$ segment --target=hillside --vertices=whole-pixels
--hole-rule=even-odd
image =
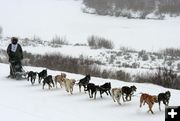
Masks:
[[[104,37],[113,41],[117,49],[123,46],[133,48],[137,50],[146,49],[144,50],[153,51],[161,49],[168,47],[173,47],[177,48],[180,47],[178,43],[180,37],[179,33],[180,29],[180,21],[179,17],[175,18],[168,18],[164,20],[142,20],[128,19],[120,17],[119,18],[107,16],[90,15],[90,14],[83,13],[81,9],[83,5],[81,0],[76,1],[72,0],[23,0],[0,0],[0,14],[1,16],[0,25],[3,29],[3,36],[6,37],[17,36],[21,38],[32,38],[35,36],[37,36],[43,40],[47,40],[50,41],[55,35],[61,36],[65,36],[70,43],[86,43],[89,36],[94,35]]]
[[[111,121],[109,120],[117,121],[121,120],[128,121],[132,121],[132,119],[138,121],[164,121],[164,105],[162,105],[162,109],[161,113],[158,108],[158,104],[154,104],[153,110],[155,114],[153,115],[147,113],[147,105],[139,109],[139,97],[138,93],[143,92],[156,95],[161,92],[168,90],[170,90],[172,95],[170,102],[170,105],[179,105],[180,91],[176,90],[168,89],[158,86],[150,84],[127,83],[115,80],[96,78],[92,77],[91,82],[98,84],[102,84],[105,82],[111,82],[112,87],[121,87],[125,85],[129,86],[134,84],[137,88],[136,96],[132,97],[132,101],[124,103],[120,106],[116,103],[114,103],[112,99],[104,94],[102,100],[97,93],[97,100],[89,99],[88,94],[80,93],[77,86],[75,86],[74,93],[73,95],[67,94],[64,89],[57,89],[47,90],[49,89],[42,90],[42,85],[38,85],[37,83],[33,86],[28,82],[26,80],[18,81],[6,78],[9,72],[9,65],[0,63],[1,68],[0,75],[0,96],[1,94],[0,107],[1,118],[4,121],[38,121],[57,121],[61,120],[66,121],[73,121],[71,120],[80,121],[97,121],[101,120],[106,121]],[[72,78],[77,80],[81,79],[84,75],[78,75],[67,73],[68,78]],[[28,67],[23,67],[28,71],[32,70],[35,71],[40,71],[44,68]],[[48,70],[48,74],[52,74],[54,76],[61,72],[56,71]]]
[[[99,65],[102,69],[117,70],[121,70],[125,71],[129,73],[133,76],[133,75],[138,74],[149,72],[154,72],[160,67],[164,68],[162,67],[170,68],[175,71],[179,73],[180,69],[180,57],[178,53],[179,51],[173,53],[173,52],[169,53],[163,52],[151,52],[143,50],[139,51],[133,50],[127,48],[113,49],[107,49],[103,48],[99,49],[93,49],[87,45],[78,45],[70,44],[66,45],[60,44],[54,45],[52,42],[40,40],[28,40],[20,39],[19,42],[22,46],[24,51],[25,51],[34,55],[38,54],[41,55],[49,55],[53,54],[58,55],[62,54],[64,56],[69,56],[75,58],[86,58],[90,60],[94,60],[99,62],[98,67]],[[7,63],[7,60],[6,49],[9,43],[10,39],[8,38],[4,38],[1,40],[0,47],[0,55],[1,53],[0,61],[6,63]],[[32,59],[26,55],[25,55],[24,60],[28,60]],[[174,50],[170,50],[168,51],[172,51]]]
[[[180,0],[83,0],[83,2],[85,6],[83,10],[84,12],[93,14],[104,15],[114,16],[119,17],[119,16],[123,17],[127,17],[129,19],[163,19],[168,17],[166,16],[175,17],[179,16],[180,12],[180,7],[179,9],[180,4]]]

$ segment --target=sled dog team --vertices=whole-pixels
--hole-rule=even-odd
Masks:
[[[53,76],[51,75],[47,75],[47,70],[42,70],[40,73],[31,71],[29,72],[28,73],[27,79],[29,82],[29,78],[30,80],[32,85],[34,85],[36,78],[37,75],[38,77],[38,82],[40,85],[42,79],[43,81],[43,87],[42,87],[44,90],[44,86],[47,84],[50,90],[53,87],[51,86],[58,88],[58,82],[60,86],[62,89],[64,85],[66,91],[71,94],[73,94],[73,88],[75,84],[79,86],[79,92],[81,92],[81,87],[84,87],[84,91],[86,94],[86,90],[88,92],[89,96],[89,98],[93,98],[96,99],[96,95],[98,91],[99,92],[101,99],[103,93],[107,93],[106,94],[111,96],[114,102],[117,102],[120,106],[121,104],[120,100],[122,96],[123,103],[124,102],[131,101],[131,99],[133,95],[137,88],[134,85],[129,87],[128,86],[124,86],[120,88],[111,88],[111,83],[109,82],[104,83],[106,84],[101,85],[97,85],[93,83],[90,83],[91,76],[90,75],[86,75],[84,78],[80,79],[78,83],[77,84],[75,79],[71,79],[65,78],[68,76],[64,73],[59,74],[61,75],[56,75],[54,78],[54,82],[53,80]],[[158,95],[152,95],[145,93],[138,93],[141,94],[140,99],[140,108],[143,105],[147,104],[149,109],[148,112],[154,113],[152,110],[154,103],[158,103],[159,105],[159,109],[161,112],[161,108],[160,105],[162,101],[165,106],[168,106],[171,95],[170,91],[167,91],[163,93],[159,93]]]

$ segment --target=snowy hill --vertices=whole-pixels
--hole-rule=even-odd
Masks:
[[[55,47],[51,46],[52,43],[48,41],[36,41],[30,40],[26,41],[20,38],[19,42],[22,46],[24,51],[34,54],[38,54],[42,55],[49,54],[58,54],[60,53],[65,56],[70,56],[75,58],[79,58],[83,57],[100,62],[98,65],[102,68],[100,69],[106,69],[114,71],[118,70],[122,70],[127,72],[131,74],[131,75],[144,73],[145,72],[155,72],[160,67],[165,67],[170,68],[179,73],[180,69],[180,57],[177,53],[177,56],[165,55],[164,53],[156,52],[150,52],[142,50],[142,51],[129,50],[117,49],[103,49],[105,48],[99,49],[90,49],[92,48],[86,45],[80,46],[82,45],[78,46],[72,44],[66,45],[58,45],[58,47]],[[1,52],[1,49],[5,52],[10,40],[10,38],[4,38],[1,40],[0,47],[0,58],[1,62],[5,62],[6,63],[8,57],[7,57],[6,53]]]
[[[166,90],[170,90],[172,95],[170,101],[170,105],[179,105],[180,94],[179,90],[168,89],[158,86],[150,84],[127,83],[115,80],[95,78],[93,77],[90,81],[96,84],[102,84],[105,82],[111,82],[112,87],[121,87],[125,85],[129,86],[134,84],[137,88],[137,91],[131,102],[122,103],[121,107],[116,103],[114,103],[110,96],[103,95],[102,100],[97,93],[97,100],[89,99],[88,94],[80,93],[77,86],[75,86],[74,92],[73,96],[67,93],[64,88],[62,90],[61,88],[49,90],[48,89],[42,90],[42,85],[38,85],[37,83],[33,86],[25,80],[19,81],[5,78],[9,73],[9,65],[0,63],[1,70],[0,71],[0,93],[1,97],[0,104],[0,110],[1,118],[4,121],[51,121],[57,121],[61,120],[66,121],[101,121],[99,120],[108,121],[117,121],[121,120],[128,121],[153,121],[164,121],[165,118],[164,113],[165,109],[163,104],[161,113],[158,108],[158,104],[154,104],[153,110],[155,114],[153,115],[147,113],[147,105],[139,109],[139,97],[138,93],[143,92],[155,95]],[[68,78],[72,78],[77,80],[81,79],[84,75],[77,75],[69,73],[66,73]],[[35,71],[40,71],[44,68],[28,67],[23,67],[28,71],[32,70]],[[57,71],[48,70],[48,74],[52,74],[54,76],[61,73]]]
[[[30,38],[35,35],[39,37],[44,40],[50,40],[56,35],[62,36],[66,36],[67,40],[71,43],[86,43],[89,36],[94,35],[101,36],[111,40],[115,43],[116,47],[125,46],[134,48],[138,50],[144,49],[147,50],[157,50],[162,48],[171,47],[180,47],[179,42],[180,34],[179,36],[180,26],[180,18],[169,18],[165,20],[138,20],[105,16],[90,15],[82,12],[81,8],[82,6],[81,0],[76,1],[72,0],[9,0],[0,0],[0,13],[1,17],[0,21],[0,25],[3,29],[3,37],[11,36],[26,37]]]

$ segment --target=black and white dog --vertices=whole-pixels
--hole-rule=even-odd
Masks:
[[[96,99],[97,90],[98,92],[99,90],[99,86],[94,84],[95,83],[88,83],[87,88],[85,91],[88,91],[89,95],[89,98],[93,98],[93,94],[94,95],[94,99]]]
[[[48,75],[48,76],[44,78],[43,83],[43,90],[46,83],[47,85],[48,83],[49,89],[52,88],[51,84],[52,84],[54,88],[55,85],[53,81],[52,76],[53,75]]]
[[[86,75],[84,78],[80,79],[79,83],[78,81],[79,89],[80,93],[81,91],[81,87],[83,86],[84,87],[84,91],[86,91],[87,86],[91,78],[91,76],[90,75]]]
[[[102,94],[105,93],[108,95],[110,94],[111,96],[111,91],[110,93],[111,87],[111,83],[109,82],[106,83],[100,86],[98,85],[93,84],[95,83],[88,83],[87,85],[87,89],[84,91],[88,91],[90,99],[91,97],[92,99],[94,94],[94,99],[96,99],[96,95],[98,90],[100,92],[100,96],[102,99]]]
[[[108,92],[111,97],[111,91],[110,93],[111,89],[111,83],[110,82],[106,82],[106,83],[100,86],[99,87],[100,95],[102,99],[102,94],[105,93],[108,95]]]
[[[35,82],[37,74],[37,72],[29,71],[31,72],[28,72],[27,82],[28,80],[29,82],[29,77],[30,79],[32,86]]]
[[[47,69],[43,70],[42,71],[38,73],[39,83],[41,83],[41,80],[45,78],[46,76],[47,78]]]
[[[162,100],[164,104],[164,105],[168,106],[169,104],[169,102],[171,95],[170,91],[166,91],[165,93],[159,93],[158,96],[159,109],[161,112],[160,104]]]
[[[125,101],[131,101],[131,97],[133,94],[136,91],[137,88],[134,85],[129,87],[128,86],[123,86],[121,90],[122,90],[122,98],[123,98],[123,102],[125,102]],[[124,96],[125,96],[125,99],[124,99]],[[129,100],[128,100],[128,97],[129,97]],[[125,100],[126,99],[126,100]]]

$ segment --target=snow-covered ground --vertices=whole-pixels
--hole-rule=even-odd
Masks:
[[[3,28],[3,36],[13,36],[26,37],[30,38],[34,36],[34,35],[38,36],[44,40],[50,40],[56,35],[62,36],[66,36],[67,40],[71,43],[86,43],[89,36],[94,35],[101,36],[106,38],[112,40],[117,48],[121,46],[125,46],[137,49],[156,50],[161,48],[172,47],[180,47],[179,39],[180,37],[179,30],[180,32],[180,18],[169,18],[165,20],[139,20],[129,19],[118,17],[120,18],[106,16],[102,16],[92,15],[86,14],[81,11],[82,4],[82,0],[0,0],[0,16],[1,14],[0,24]]]
[[[0,71],[0,97],[1,95],[0,104],[0,109],[1,119],[4,121],[60,121],[58,120],[67,121],[113,121],[117,121],[121,120],[126,121],[165,121],[165,112],[164,105],[162,105],[162,111],[159,111],[157,102],[153,107],[154,115],[147,113],[147,105],[146,105],[139,109],[139,97],[138,93],[145,92],[153,95],[157,95],[158,93],[163,92],[170,90],[172,95],[170,101],[170,105],[179,105],[180,94],[179,90],[168,89],[158,86],[150,84],[127,83],[121,81],[106,79],[102,79],[93,77],[90,81],[96,84],[102,84],[105,82],[111,82],[112,87],[121,87],[125,85],[129,86],[134,84],[137,88],[137,91],[131,102],[122,103],[121,107],[116,103],[114,103],[110,96],[105,95],[104,94],[102,100],[97,93],[97,100],[89,99],[88,94],[83,93],[79,93],[78,86],[75,86],[74,90],[73,95],[67,93],[64,88],[61,88],[49,90],[47,86],[44,91],[42,89],[42,85],[37,84],[37,83],[33,86],[25,80],[18,81],[11,79],[7,79],[6,77],[9,73],[9,65],[0,63],[1,70]],[[66,73],[68,78],[72,78],[77,80],[81,79],[84,75],[79,75],[68,73]],[[44,68],[28,67],[23,67],[28,71],[32,70],[35,71],[40,71]],[[54,76],[61,73],[57,71],[48,70],[48,74],[52,74]]]
[[[104,16],[90,15],[81,12],[81,0],[76,1],[72,0],[0,0],[0,24],[3,28],[3,37],[12,36],[17,36],[21,38],[31,38],[35,35],[38,36],[44,40],[50,40],[56,35],[65,36],[70,43],[87,43],[87,38],[92,35],[102,36],[113,41],[116,47],[116,51],[120,46],[125,46],[139,50],[141,49],[150,50],[157,50],[161,48],[172,47],[180,47],[179,39],[180,37],[180,18],[170,18],[166,20],[137,20]],[[121,120],[128,121],[164,121],[164,105],[162,105],[163,109],[160,113],[157,103],[153,106],[154,115],[147,113],[147,105],[139,109],[139,97],[138,93],[145,92],[153,95],[170,90],[172,94],[170,105],[179,105],[180,94],[179,90],[168,89],[151,84],[146,84],[128,83],[120,81],[108,79],[102,79],[93,77],[90,81],[98,84],[111,81],[112,87],[118,87],[134,85],[137,87],[137,91],[131,102],[124,103],[120,106],[111,99],[111,97],[104,95],[102,100],[98,94],[96,100],[89,99],[88,94],[80,93],[77,86],[75,86],[74,93],[73,95],[67,94],[64,89],[57,89],[47,90],[49,89],[42,90],[42,85],[37,84],[33,86],[25,80],[19,81],[5,78],[9,73],[9,65],[0,63],[0,109],[1,119],[4,121],[67,121],[117,121]],[[109,62],[110,54],[107,54],[109,50],[101,49],[97,50],[93,50],[86,46],[63,46],[60,48],[54,48],[47,46],[36,46],[38,47],[26,46],[22,49],[35,54],[39,54],[59,52],[65,55],[70,55],[76,57],[83,55],[105,62]],[[77,80],[81,79],[84,75],[79,75],[67,73],[68,78],[72,78]],[[5,50],[9,42],[9,39],[4,43],[1,39],[0,48],[1,49]],[[28,71],[32,70],[39,72],[44,68],[28,67],[23,67]],[[61,73],[57,71],[48,70],[48,73],[54,76]],[[124,55],[115,59],[118,60],[123,59]],[[108,64],[105,68],[111,68]],[[162,61],[157,61],[158,65]],[[134,71],[141,70],[139,69],[134,69]],[[131,56],[135,57],[135,54]]]

